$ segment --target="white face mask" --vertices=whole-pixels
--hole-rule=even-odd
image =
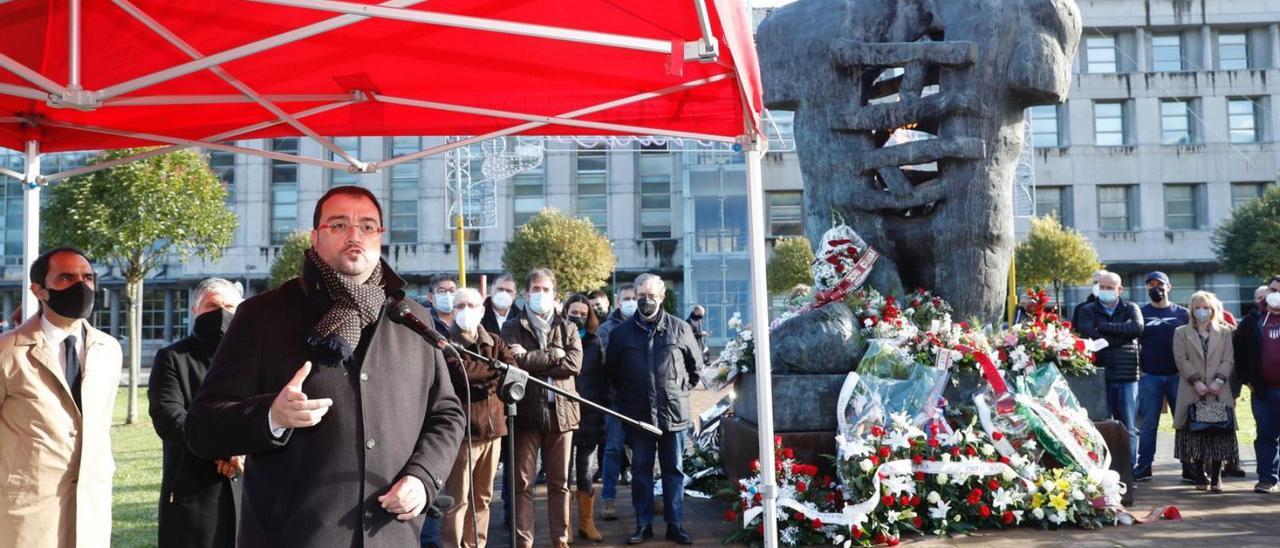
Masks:
[[[439,311],[437,312],[448,314],[453,312],[454,306],[454,294],[450,293],[435,293],[433,296],[434,307]]]
[[[554,298],[548,293],[539,292],[529,295],[529,307],[532,312],[539,315],[545,315],[551,312],[554,307]]]
[[[1271,293],[1267,295],[1265,300],[1268,307],[1272,309],[1280,309],[1280,293]]]
[[[1197,320],[1203,322],[1209,320],[1212,314],[1211,310],[1203,308],[1198,308],[1193,311]]]
[[[494,294],[491,298],[494,305],[498,310],[503,311],[509,310],[513,303],[513,299],[512,295],[506,292],[499,292]]]
[[[628,299],[620,301],[619,309],[624,317],[629,317],[635,313],[637,308],[637,300],[633,299]]]
[[[466,307],[459,310],[455,316],[454,320],[460,330],[469,333],[474,332],[481,322],[483,315],[483,308]]]

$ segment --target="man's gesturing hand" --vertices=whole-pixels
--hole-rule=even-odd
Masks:
[[[274,400],[269,411],[271,420],[277,426],[287,428],[298,428],[315,426],[327,412],[333,403],[331,399],[325,398],[311,400],[302,392],[301,387],[304,381],[309,374],[312,366],[309,360],[299,369],[295,375],[278,394]]]
[[[427,497],[425,487],[419,478],[411,475],[405,475],[389,489],[387,493],[378,497],[378,501],[385,510],[396,515],[396,519],[403,521],[412,519],[421,513],[427,506]]]

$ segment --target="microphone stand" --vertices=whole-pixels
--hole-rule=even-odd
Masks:
[[[544,389],[614,418],[625,424],[660,438],[663,432],[654,425],[638,421],[579,396],[565,391],[538,378],[529,376],[528,372],[500,361],[471,351],[459,344],[449,341],[447,346],[455,351],[479,360],[500,373],[499,397],[505,404],[507,427],[507,434],[503,437],[506,454],[510,456],[510,466],[506,466],[504,482],[508,482],[512,495],[512,510],[515,514],[516,453],[515,448],[515,418],[517,414],[517,403],[523,399],[527,384],[532,383]],[[515,546],[517,535],[516,518],[514,514],[508,522],[511,545]]]

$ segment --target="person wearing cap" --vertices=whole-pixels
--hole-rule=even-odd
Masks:
[[[1159,270],[1147,274],[1145,281],[1149,301],[1140,308],[1145,325],[1140,338],[1140,363],[1141,376],[1138,383],[1139,444],[1137,448],[1137,465],[1133,472],[1134,481],[1146,481],[1152,477],[1151,468],[1156,447],[1157,431],[1163,407],[1167,403],[1170,410],[1175,408],[1179,383],[1178,369],[1174,359],[1174,333],[1177,328],[1189,324],[1190,316],[1187,309],[1173,302],[1170,296],[1173,287],[1167,275]]]

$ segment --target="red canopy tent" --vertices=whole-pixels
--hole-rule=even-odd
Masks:
[[[758,163],[766,145],[761,129],[762,97],[747,0],[391,0],[380,3],[321,0],[228,0],[210,3],[163,0],[0,0],[0,146],[27,152],[25,174],[1,168],[0,173],[28,182],[24,251],[28,266],[38,251],[39,185],[128,161],[90,166],[41,177],[38,162],[41,153],[161,145],[148,156],[193,146],[367,173],[504,135],[657,135],[737,143],[747,151],[754,325],[768,325],[764,276],[763,205]],[[473,137],[379,162],[364,162],[334,145],[328,136],[468,135]],[[236,146],[234,140],[305,135],[324,145],[334,159],[306,157]],[[772,459],[771,416],[766,405],[761,414],[761,461]],[[768,352],[760,352],[758,372],[768,376]],[[760,402],[770,402],[769,383],[760,383]],[[34,310],[33,296],[26,294],[23,310]],[[761,332],[757,344],[768,345],[767,332]]]

